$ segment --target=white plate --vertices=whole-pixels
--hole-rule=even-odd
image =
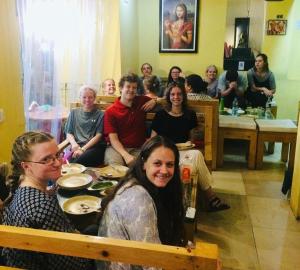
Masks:
[[[97,181],[95,182],[90,186],[88,188],[88,190],[93,191],[101,191],[112,188],[113,187],[119,182],[116,181],[105,180],[101,181]]]
[[[67,200],[63,203],[63,210],[68,213],[70,214],[77,215],[87,214],[92,212],[96,212],[100,211],[101,205],[100,206],[101,200],[99,197],[84,195],[82,196],[76,196],[71,198]]]
[[[71,190],[81,189],[85,188],[90,185],[90,184],[92,181],[93,180],[91,176],[87,174],[83,174],[82,173],[78,174],[71,174],[60,177],[57,181],[58,186],[61,188]]]
[[[108,165],[108,166],[96,169],[95,171],[98,177],[100,177],[108,179],[117,179],[121,178],[125,176],[128,169],[129,168],[121,165]]]
[[[86,167],[80,164],[75,163],[71,163],[69,164],[63,164],[62,167],[62,173],[63,175],[76,174],[84,172],[86,169]]]

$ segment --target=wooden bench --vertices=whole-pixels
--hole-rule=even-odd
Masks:
[[[204,158],[207,165],[210,170],[216,170],[217,150],[218,124],[219,119],[218,110],[218,100],[203,101],[201,100],[188,100],[188,107],[193,110],[197,113],[198,125],[203,128],[204,134]],[[96,103],[99,109],[104,110],[114,102],[117,97],[113,96],[97,96]],[[82,106],[79,102],[74,102],[70,104],[70,109]],[[147,120],[153,120],[155,113],[147,113]],[[167,102],[163,100],[161,105],[165,106]]]
[[[137,265],[144,265],[158,267],[171,270],[182,269],[215,270],[218,266],[218,249],[217,245],[200,242],[196,243],[195,248],[186,248],[132,241],[68,233],[17,227],[0,225],[0,246],[5,247],[41,252],[100,260],[109,261],[115,261]]]

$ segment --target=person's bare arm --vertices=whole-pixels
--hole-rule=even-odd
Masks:
[[[71,148],[72,152],[74,152],[80,148],[80,147],[75,140],[74,136],[71,134],[69,133],[68,132],[66,137],[70,144],[71,144]]]
[[[221,90],[221,96],[223,97],[229,95],[232,90],[233,92],[236,88],[236,82],[233,82],[229,83],[229,84],[228,88],[227,88],[223,90]]]
[[[117,133],[110,133],[109,136],[110,142],[113,148],[122,156],[126,163],[128,165],[134,161],[135,157],[127,152],[126,150],[120,141],[118,137]]]
[[[87,142],[89,143],[87,143],[81,147],[77,147],[79,148],[75,150],[73,154],[73,157],[77,157],[81,155],[83,153],[88,149],[90,148],[99,142],[102,136],[103,135],[99,133],[95,135],[92,139]]]

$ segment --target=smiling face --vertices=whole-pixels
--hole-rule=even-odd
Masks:
[[[136,95],[137,89],[137,83],[135,82],[131,82],[125,81],[123,86],[121,90],[121,101],[128,102],[132,101]]]
[[[83,90],[80,96],[81,102],[83,106],[83,109],[87,111],[92,110],[94,106],[94,101],[95,103],[96,96],[94,91],[87,88]]]
[[[141,69],[142,72],[145,77],[147,77],[151,76],[152,72],[152,69],[150,65],[148,64],[144,64]]]
[[[212,81],[216,79],[217,75],[217,70],[213,67],[209,67],[206,72],[206,75],[208,79]]]
[[[173,107],[174,106],[181,106],[181,105],[183,101],[183,96],[182,91],[179,87],[175,86],[176,87],[173,87],[170,93],[170,101]]]
[[[62,159],[55,159],[53,163],[48,165],[44,164],[29,162],[23,161],[22,164],[25,174],[25,175],[38,181],[42,184],[47,185],[48,180],[52,180],[56,181],[61,175]],[[51,141],[36,144],[30,147],[31,151],[31,155],[28,158],[29,161],[40,162],[44,162],[48,158],[55,157],[58,152],[58,147],[55,140],[49,140]]]
[[[103,91],[105,95],[114,95],[114,94],[116,90],[115,81],[111,79],[109,79],[104,82],[104,86]]]
[[[174,174],[175,166],[175,156],[172,150],[163,146],[161,146],[154,149],[144,164],[144,168],[147,177],[150,182],[157,187],[162,188],[166,186],[170,181],[172,178]]]

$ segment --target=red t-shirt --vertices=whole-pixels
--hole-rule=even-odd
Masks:
[[[136,96],[134,99],[131,107],[128,107],[121,103],[119,98],[108,108],[106,109],[104,117],[104,135],[108,143],[110,142],[108,135],[111,133],[116,133],[120,141],[124,147],[131,148],[138,148],[142,146],[146,139],[146,126],[145,122],[146,118],[146,112],[142,110],[142,106],[152,98],[145,96]]]

